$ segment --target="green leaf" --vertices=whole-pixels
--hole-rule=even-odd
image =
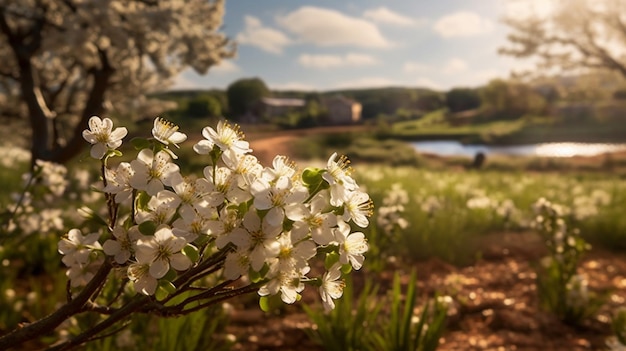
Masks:
[[[311,197],[321,190],[329,188],[329,184],[324,180],[322,176],[326,171],[326,170],[318,168],[308,167],[303,171],[302,176],[302,181],[309,191]]]
[[[177,289],[172,282],[164,280],[161,280],[159,284],[168,294],[173,294],[175,293]]]
[[[155,297],[157,300],[161,300],[165,299],[168,295],[168,292],[164,287],[159,284],[159,285],[155,293]]]
[[[150,201],[151,197],[151,196],[146,193],[142,191],[143,192],[138,192],[137,197],[136,195],[137,203],[137,208],[140,209],[146,209],[149,201]]]
[[[250,268],[249,271],[249,275],[248,273],[249,278],[252,283],[256,283],[262,280],[263,277],[262,276],[260,273],[255,271]]]
[[[109,227],[106,221],[92,210],[92,209],[85,206],[82,207],[78,209],[78,211],[81,216],[88,222],[93,223],[99,226]]]
[[[270,312],[270,305],[268,296],[261,296],[259,300],[259,305],[262,311],[266,312]]]
[[[144,138],[136,137],[132,139],[131,138],[131,143],[136,150],[140,150],[148,148],[151,148],[151,144],[149,140],[148,140]]]
[[[261,309],[262,310],[267,313],[275,311],[280,309],[284,304],[280,298],[280,294],[275,294],[277,295],[273,295],[261,296],[259,300],[259,305]]]
[[[325,258],[325,267],[327,270],[331,268],[333,265],[339,261],[339,254],[336,252],[331,252],[327,254]]]
[[[199,255],[198,248],[190,244],[188,244],[183,248],[182,252],[193,262],[197,262],[199,258]]]
[[[177,275],[176,271],[175,270],[170,268],[166,274],[166,275],[162,277],[162,280],[165,281],[171,281],[175,279]]]
[[[148,236],[154,235],[157,226],[155,222],[150,221],[146,221],[138,225],[138,228],[141,233]]]
[[[303,170],[302,176],[302,180],[305,185],[314,185],[319,183],[323,180],[322,175],[325,171],[325,170],[318,168],[312,167],[308,167]]]
[[[107,159],[111,157],[118,156],[118,157],[123,155],[121,151],[114,149],[110,149],[109,151],[108,149],[106,156],[105,154],[105,159]]]

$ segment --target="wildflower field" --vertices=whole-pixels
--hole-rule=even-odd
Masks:
[[[210,131],[189,141],[155,121],[154,140],[131,143],[140,150],[136,160],[129,142],[120,147],[123,157],[112,157],[119,144],[103,145],[100,139],[84,136],[94,147],[66,166],[41,162],[30,172],[27,151],[12,147],[2,148],[0,205],[4,208],[0,243],[0,335],[42,319],[76,296],[98,273],[92,266],[108,259],[117,270],[97,292],[108,305],[93,303],[91,312],[68,317],[52,332],[35,336],[15,349],[36,349],[75,338],[106,321],[126,294],[146,295],[153,302],[164,301],[159,314],[137,313],[119,320],[112,329],[93,334],[81,348],[89,350],[293,350],[300,349],[325,350],[616,349],[625,335],[626,317],[619,309],[626,304],[626,178],[619,172],[568,172],[390,166],[380,163],[352,163],[337,155],[322,161],[274,159],[272,165],[251,166],[251,177],[276,177],[266,181],[240,180],[251,186],[251,196],[232,187],[215,207],[246,212],[254,206],[258,215],[243,215],[235,226],[250,233],[270,232],[278,244],[261,244],[259,248],[223,228],[190,219],[188,212],[202,213],[201,198],[185,199],[183,184],[200,188],[199,178],[220,184],[218,167],[195,178],[174,176],[160,183],[151,183],[149,164],[169,165],[174,155],[178,166],[163,167],[161,174],[191,173],[219,159]],[[209,303],[188,314],[169,307],[200,301],[204,293],[218,291],[189,282],[187,291],[178,293],[186,271],[227,247],[227,253],[200,282],[219,288],[225,277],[229,284],[243,276],[254,286],[223,303]],[[71,228],[97,228],[112,212],[128,223],[124,232],[112,228],[106,241]],[[131,219],[123,217],[122,209],[111,212],[111,204],[123,204],[135,195],[138,208]],[[264,195],[273,185],[302,200],[288,200]],[[110,158],[109,184],[102,184],[102,164],[93,160]],[[279,185],[280,174],[297,171],[301,172],[297,182]],[[146,174],[140,185],[136,177],[124,188],[124,172]],[[204,242],[202,234],[220,231],[225,235]],[[176,214],[161,205],[178,200]],[[169,249],[168,260],[160,260],[163,246]],[[283,271],[285,257],[289,258],[291,272]],[[228,215],[211,212],[206,219]],[[235,144],[243,154],[248,144]],[[126,247],[122,238],[138,243]],[[319,191],[327,181],[330,191]],[[279,233],[291,232],[289,241]],[[217,245],[214,251],[197,250]],[[143,200],[137,191],[151,195]],[[337,178],[342,171],[351,178]],[[224,200],[233,204],[219,207]],[[243,288],[234,284],[229,291]],[[301,201],[307,206],[291,206]]]

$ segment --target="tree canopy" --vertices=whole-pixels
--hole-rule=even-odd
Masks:
[[[258,103],[261,98],[269,96],[271,93],[266,84],[259,78],[246,78],[237,80],[229,85],[226,92],[228,100],[229,108],[232,117],[237,118],[251,111],[256,103]]]
[[[123,111],[125,107],[142,108],[136,104],[145,94],[168,85],[173,77],[188,67],[202,74],[223,59],[234,56],[235,47],[232,42],[219,31],[224,13],[223,0],[34,0],[0,0],[0,56],[4,58],[0,70],[0,101],[3,114],[28,119],[32,130],[32,158],[64,163],[83,149],[82,133],[92,115]]]
[[[509,5],[513,7],[512,14],[504,18],[504,22],[513,30],[508,36],[509,45],[500,49],[501,53],[517,57],[537,59],[538,68],[549,70],[555,68],[565,71],[585,69],[606,69],[616,71],[626,78],[626,0],[552,0],[548,1],[518,0],[510,0]]]
[[[469,88],[453,88],[445,94],[446,105],[451,112],[459,112],[474,109],[480,107],[481,103],[481,99],[477,90]]]
[[[537,92],[529,85],[513,81],[506,81],[499,79],[495,79],[490,82],[479,90],[479,95],[481,99],[481,107],[485,110],[484,112],[498,118],[511,119],[515,119],[527,114],[540,114],[544,112],[547,104],[545,98]]]

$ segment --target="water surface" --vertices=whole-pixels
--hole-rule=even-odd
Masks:
[[[516,145],[498,146],[474,144],[463,144],[457,141],[451,140],[439,140],[435,141],[418,141],[409,143],[419,152],[434,154],[442,156],[462,156],[473,157],[476,153],[481,152],[487,155],[510,155],[527,156],[550,157],[594,156],[605,153],[626,150],[626,144],[594,143],[562,142],[530,144],[526,145]]]

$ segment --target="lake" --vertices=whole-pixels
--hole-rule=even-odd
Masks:
[[[418,141],[409,143],[419,152],[445,156],[461,156],[474,157],[478,152],[482,152],[486,155],[508,155],[527,156],[550,157],[594,156],[605,153],[626,150],[626,144],[590,143],[566,142],[541,143],[537,144],[497,146],[474,144],[463,144],[457,141],[451,140],[439,140],[435,141]]]

